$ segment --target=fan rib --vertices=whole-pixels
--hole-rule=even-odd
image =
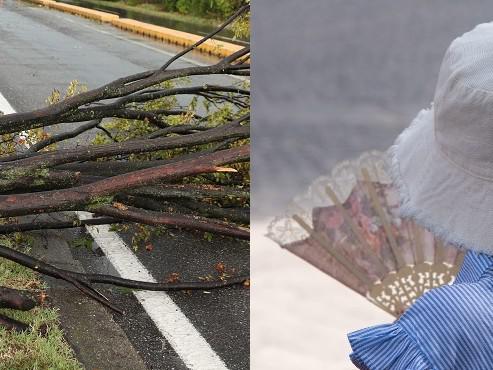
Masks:
[[[352,231],[363,246],[369,251],[373,250],[367,240],[363,236],[359,227],[354,221],[348,213],[339,199],[337,195],[331,187],[327,185],[325,190],[330,199],[342,214],[344,219],[349,225]],[[378,265],[378,268],[380,272],[380,276],[384,276],[387,274],[388,270],[384,263],[378,255],[368,254],[369,257],[374,260],[374,263]]]
[[[343,256],[334,249],[330,247],[330,243],[324,236],[326,235],[317,232],[311,227],[298,215],[293,215],[292,218],[303,228],[325,249],[340,263],[351,273],[359,279],[367,288],[369,291],[370,285],[368,284],[368,280],[366,272],[353,264],[352,264]]]
[[[376,211],[382,222],[383,227],[387,238],[389,242],[395,258],[397,263],[398,268],[404,267],[405,263],[403,257],[401,254],[391,230],[390,223],[387,218],[379,201],[376,191],[371,182],[367,169],[363,167],[362,171],[363,177],[368,187],[369,195]]]

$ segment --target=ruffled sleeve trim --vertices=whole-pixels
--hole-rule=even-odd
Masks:
[[[359,330],[348,334],[348,338],[353,351],[349,356],[354,365],[361,370],[434,370],[429,361],[417,344],[397,322],[392,324],[379,325]]]

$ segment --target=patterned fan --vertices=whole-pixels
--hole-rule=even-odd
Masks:
[[[397,317],[420,296],[429,289],[452,282],[460,267],[465,253],[452,246],[446,246],[429,232],[412,221],[399,217],[399,198],[397,188],[393,186],[387,170],[388,162],[386,154],[374,151],[363,154],[358,160],[343,162],[336,166],[330,176],[323,176],[313,182],[307,193],[294,199],[285,215],[275,218],[270,224],[267,236],[282,246],[367,298],[372,302]]]

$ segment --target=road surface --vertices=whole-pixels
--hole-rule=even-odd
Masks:
[[[160,66],[176,52],[176,48],[121,31],[113,27],[19,1],[6,0],[0,2],[0,95],[17,111],[27,111],[44,106],[46,99],[54,88],[64,92],[70,81],[77,79],[92,89],[120,77]],[[126,317],[113,316],[123,332],[136,350],[137,354],[148,369],[183,369],[191,357],[195,363],[195,368],[201,368],[200,364],[207,363],[207,356],[216,358],[219,365],[214,368],[249,369],[249,292],[240,286],[206,293],[196,292],[189,295],[179,292],[169,295],[189,322],[195,332],[185,331],[170,334],[171,342],[165,340],[161,332],[132,295],[117,289],[109,290],[110,298],[126,309]],[[180,272],[182,280],[192,280],[214,272],[214,264],[221,261],[239,273],[248,273],[248,244],[218,237],[209,242],[196,233],[174,232],[158,240],[152,253],[143,250],[133,253],[156,280],[161,281],[172,272]],[[103,273],[115,272],[105,257],[75,248],[63,260],[60,253],[51,253],[51,257],[67,266]],[[78,320],[87,322],[88,335],[94,338],[94,349],[76,348],[78,354],[94,352],[92,357],[104,356],[104,347],[98,348],[96,338],[106,336],[104,325],[98,327],[91,312],[77,312]],[[193,53],[190,60],[176,63],[176,66],[209,63],[213,60]],[[182,336],[190,335],[190,347],[176,352],[172,342],[179,335],[182,343],[188,339]],[[58,239],[53,236],[46,249],[63,250]],[[197,335],[201,336],[210,348],[193,348]],[[67,288],[57,298],[62,300],[74,292]],[[238,81],[218,76],[212,82],[231,82]],[[173,331],[172,323],[166,328],[166,320],[175,317],[171,314],[164,319],[165,330]],[[132,235],[120,235],[128,243]],[[73,311],[65,313],[62,306],[61,315],[74,315]],[[203,83],[204,79],[199,77],[194,83]],[[212,368],[212,360],[207,368]]]
[[[388,0],[359,1],[355,0],[270,0],[254,2],[252,45],[254,49],[253,78],[253,140],[252,231],[252,275],[254,283],[252,294],[252,367],[260,370],[276,368],[285,370],[308,369],[354,369],[348,359],[350,349],[346,339],[346,332],[370,325],[389,322],[390,318],[359,296],[277,246],[262,236],[269,218],[282,210],[286,202],[302,191],[318,176],[325,173],[339,161],[359,156],[361,152],[371,149],[386,149],[419,111],[430,103],[443,53],[452,40],[478,23],[492,21],[493,2],[485,0],[462,1]]]

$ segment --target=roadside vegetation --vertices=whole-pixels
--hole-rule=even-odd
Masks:
[[[133,0],[61,0],[61,1],[83,6],[104,10],[121,14],[125,17],[184,31],[194,33],[205,34],[213,30],[217,27],[237,9],[240,7],[240,4],[246,4],[250,0],[169,0],[155,1]],[[249,39],[249,19],[247,14],[233,24],[229,26],[223,31],[222,35],[233,40],[240,40],[245,41]]]
[[[84,0],[84,2],[92,4],[95,6],[116,8],[131,12],[130,15],[139,14],[144,16],[157,17],[161,16],[171,21],[187,23],[193,24],[201,26],[215,27],[220,21],[214,18],[198,16],[190,14],[167,10],[162,4],[151,2],[142,2],[137,4],[133,1],[117,0],[114,1],[110,0]]]
[[[248,2],[244,0],[150,0],[124,0],[122,1],[117,1],[130,5],[145,5],[147,6],[152,5],[157,9],[168,12],[172,12],[184,15],[195,16],[212,19],[219,19],[223,20],[230,16],[236,10]]]
[[[0,309],[0,314],[28,324],[31,330],[19,332],[4,329],[0,325],[0,370],[42,370],[46,369],[61,370],[78,370],[83,368],[76,359],[72,350],[64,338],[59,323],[57,309],[50,307],[45,298],[45,286],[39,275],[28,269],[11,261],[0,258],[0,285],[9,287],[23,291],[28,291],[42,303],[29,311],[23,311],[7,309]],[[18,232],[8,237],[4,236],[0,237],[0,244],[26,253],[31,247],[32,240]]]

